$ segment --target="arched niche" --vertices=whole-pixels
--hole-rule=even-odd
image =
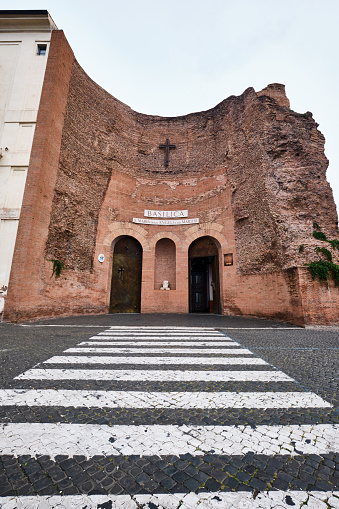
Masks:
[[[159,290],[162,286],[165,280],[169,282],[170,290],[176,290],[176,246],[172,239],[166,238],[162,238],[158,240],[155,246],[155,257],[154,280],[154,289]]]
[[[113,257],[111,287],[110,313],[127,313],[140,312],[141,296],[142,257],[142,247],[139,241],[130,236],[122,236],[113,242]]]
[[[189,247],[188,253],[189,263],[189,306],[190,312],[215,313],[220,313],[220,307],[219,270],[219,244],[217,240],[209,236],[204,236],[194,240]]]

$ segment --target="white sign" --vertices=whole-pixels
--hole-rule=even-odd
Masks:
[[[0,209],[0,219],[15,219],[19,218],[20,214],[20,209],[9,209],[4,208]]]
[[[144,210],[144,215],[145,217],[156,218],[179,218],[188,217],[188,210],[168,211],[148,210]]]
[[[199,223],[199,218],[185,219],[169,220],[163,219],[133,218],[133,223],[145,224],[152,225],[177,225],[194,224]]]
[[[98,258],[99,262],[103,263],[105,258],[104,254],[99,254]]]

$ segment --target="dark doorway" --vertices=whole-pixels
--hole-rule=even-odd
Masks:
[[[200,258],[195,258],[190,260],[191,270],[191,312],[209,312],[208,279],[208,258],[202,257]]]
[[[111,286],[110,313],[136,313],[140,312],[141,294],[142,254],[142,248],[139,242],[132,237],[127,236],[122,238],[115,244],[113,256],[112,279]]]
[[[218,258],[218,249],[214,241],[211,237],[202,237],[191,244],[189,251],[189,277],[190,285],[189,289],[190,307],[190,312],[213,313],[219,313],[219,281]]]

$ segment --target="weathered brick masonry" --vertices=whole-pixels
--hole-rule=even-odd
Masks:
[[[109,307],[114,243],[125,236],[133,236],[142,246],[141,312],[188,312],[190,291],[189,266],[189,250],[192,243],[207,236],[218,251],[217,275],[212,275],[218,284],[220,295],[217,312],[275,318],[299,324],[312,323],[338,323],[339,289],[312,280],[304,264],[318,258],[315,247],[321,244],[312,237],[314,220],[330,238],[338,238],[337,215],[331,189],[326,179],[327,160],[324,154],[324,139],[310,113],[301,115],[290,110],[283,85],[271,85],[257,94],[251,87],[238,97],[232,96],[210,110],[174,118],[150,116],[135,112],[94,83],[79,66],[62,32],[53,31],[50,51],[30,163],[5,312],[6,320],[19,321],[47,316],[108,312]],[[132,223],[133,218],[142,218],[145,210],[188,210],[188,218],[199,218],[199,224],[164,226]],[[164,166],[164,151],[158,148],[167,138],[177,146],[170,154],[170,165]],[[66,267],[59,279],[51,278],[53,259],[61,260]],[[171,291],[163,291],[159,289],[164,278],[170,281]],[[224,265],[224,254],[233,254],[233,265]],[[106,255],[103,264],[98,261],[98,254]]]

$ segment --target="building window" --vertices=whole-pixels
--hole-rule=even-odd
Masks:
[[[38,44],[37,47],[37,55],[46,55],[47,45],[48,44]]]

